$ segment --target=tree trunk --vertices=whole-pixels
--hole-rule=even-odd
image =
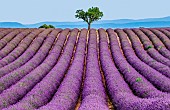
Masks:
[[[88,24],[88,30],[90,30],[90,24]]]

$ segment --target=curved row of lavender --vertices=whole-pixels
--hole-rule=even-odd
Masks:
[[[35,40],[38,34],[43,31],[42,29],[38,29],[34,31],[33,31],[22,40],[20,44],[18,44],[18,46],[14,49],[6,56],[2,59],[0,58],[1,59],[0,62],[0,68],[4,66],[9,64],[15,60],[25,52],[32,43],[33,46],[33,42],[35,45],[36,40]]]
[[[119,110],[170,110],[169,104],[170,102],[169,98],[165,98],[170,96],[166,94],[161,92],[154,88],[152,84],[151,84],[143,77],[133,69],[131,65],[128,64],[123,55],[119,46],[119,45],[116,34],[113,29],[107,29],[108,34],[110,41],[111,53],[108,50],[108,45],[106,35],[103,29],[99,30],[100,36],[100,52],[102,68],[103,69],[106,81],[106,85],[112,101],[113,105]],[[140,81],[136,81],[137,78],[142,78],[142,80]],[[110,54],[112,54],[113,58],[113,61],[111,56]],[[122,73],[123,77],[119,74]]]
[[[168,30],[170,33],[170,27],[167,27],[163,28],[164,29]],[[161,29],[162,29],[162,28],[158,28]]]
[[[147,106],[147,104],[151,104],[151,102],[141,99],[134,95],[132,90],[130,89],[128,85],[125,81],[126,80],[121,74],[118,70],[120,70],[115,66],[119,61],[123,61],[123,59],[118,56],[123,57],[121,52],[118,46],[119,46],[117,39],[113,30],[109,29],[106,31],[108,31],[109,39],[111,39],[110,41],[110,45],[113,50],[114,47],[116,53],[113,53],[113,59],[111,55],[112,52],[110,52],[108,46],[107,35],[104,29],[99,29],[99,40],[100,54],[100,58],[101,64],[104,74],[106,81],[106,85],[112,102],[115,107],[116,110],[144,110]],[[116,59],[116,61],[114,65],[114,61],[112,60],[114,59]],[[126,63],[125,61],[124,63]],[[136,83],[137,85],[137,82]]]
[[[87,63],[86,68],[86,72],[83,86],[82,97],[82,102],[80,106],[79,110],[109,110],[106,100],[106,94],[104,86],[102,80],[102,76],[100,72],[100,69],[98,59],[98,54],[97,47],[98,49],[97,42],[97,34],[95,29],[91,29],[89,32],[88,49],[88,51],[86,61]]]
[[[0,31],[3,31],[4,29],[5,28],[0,28]]]
[[[57,33],[54,29],[47,37],[47,38],[43,44],[38,51],[39,52],[36,52],[35,56],[22,66],[21,66],[13,71],[8,73],[2,77],[0,79],[0,93],[4,90],[11,86],[12,84],[16,84],[15,83],[26,75],[33,70],[42,63],[42,62],[47,56],[48,55],[52,45],[53,45],[54,41],[57,38],[52,34],[58,33],[62,30],[59,30],[61,29],[57,30]],[[51,37],[52,36],[54,37]]]
[[[148,29],[157,36],[162,42],[169,51],[170,51],[170,39],[165,35],[161,32],[155,29]]]
[[[56,62],[56,60],[60,54],[61,53],[56,54],[56,50],[57,52],[59,51],[55,48],[52,48],[52,49],[49,54],[44,60],[41,64],[20,80],[18,82],[2,92],[0,95],[0,99],[4,101],[2,102],[7,104],[4,106],[0,102],[0,107],[7,107],[8,106],[15,103],[24,96],[25,96],[26,93],[32,89],[32,87],[33,87],[51,70],[53,66]],[[47,38],[52,38],[47,40],[50,41],[48,44],[49,44],[49,46],[45,45],[50,48],[50,42],[52,43],[53,43],[56,37],[60,31],[61,30],[53,30],[51,34],[47,36],[49,37]],[[9,98],[6,98],[10,96],[10,100]],[[50,59],[52,59],[53,58],[52,62]],[[11,96],[9,95],[14,94]],[[48,48],[45,49],[48,50]],[[35,58],[34,61],[36,61]],[[55,58],[54,56],[55,53]],[[43,58],[42,55],[41,57]]]
[[[2,29],[0,33],[0,40],[5,37],[7,37],[5,36],[16,29]]]
[[[133,48],[137,57],[142,61],[154,69],[158,71],[162,74],[170,78],[170,73],[169,75],[170,71],[170,68],[167,66],[159,62],[158,62],[154,59],[150,57],[142,47],[142,46],[138,40],[136,35],[135,34],[134,32],[129,29],[124,29],[124,30],[126,33],[128,37],[127,40],[125,37],[125,41],[126,39],[128,42],[128,38],[129,38]]]
[[[45,59],[41,65],[40,65],[35,69],[27,75],[17,83],[2,93],[2,94],[6,95],[15,94],[14,97],[12,97],[10,102],[16,103],[18,104],[13,105],[6,109],[16,109],[16,110],[20,109],[25,110],[38,107],[40,104],[44,104],[43,102],[41,103],[39,102],[43,101],[44,98],[49,98],[50,100],[50,97],[42,96],[44,95],[40,93],[46,93],[46,91],[50,92],[50,91],[49,87],[48,90],[46,87],[48,86],[55,87],[47,83],[47,77],[49,82],[49,72],[52,71],[53,68],[58,61],[59,58],[61,54],[60,54],[62,50],[64,45],[64,41],[66,40],[69,29],[66,29],[62,31],[58,37],[56,43],[53,47],[46,59]],[[53,37],[55,38],[57,34],[58,32],[56,31],[57,33],[52,33],[54,34],[48,37]],[[19,99],[22,100],[19,102],[17,103],[18,98]],[[31,100],[34,98],[38,98],[37,100]],[[39,97],[37,96],[41,96],[42,100],[41,101]],[[55,79],[51,79],[51,81],[55,81]],[[23,87],[24,87],[24,89],[20,89]],[[48,93],[47,95],[52,95]],[[42,90],[44,89],[45,91]],[[9,92],[12,91],[14,92]],[[70,42],[69,40],[68,42]],[[53,83],[54,85],[54,82]]]
[[[170,31],[167,30],[163,28],[155,28],[164,34],[170,39]]]
[[[70,64],[74,53],[73,53],[75,45],[76,45],[76,41],[79,29],[74,29],[73,30],[70,34],[66,45],[62,55],[61,56],[58,62],[54,67],[42,81],[38,84],[33,89],[25,98],[25,101],[29,101],[31,100],[31,96],[35,95],[38,99],[37,101],[30,101],[34,104],[35,104],[34,108],[41,109],[39,107],[43,106],[42,108],[43,109],[43,107],[46,107],[49,109],[48,106],[49,108],[48,104],[53,104],[55,106],[53,102],[54,100],[55,102],[55,94],[57,91],[63,79],[66,74],[66,73],[69,69],[71,64]],[[41,95],[41,96],[40,97],[40,93],[36,92],[39,91],[41,91]],[[42,96],[44,96],[45,97],[41,97]],[[49,91],[46,90],[48,89]],[[42,105],[47,105],[45,106]],[[53,109],[55,108],[50,108]],[[28,105],[28,102],[27,103]]]
[[[134,68],[143,76],[149,81],[158,89],[165,92],[170,92],[170,79],[163,75],[159,72],[149,66],[143,62],[135,55],[134,51],[131,47],[126,35],[123,31],[124,30],[118,29],[116,29],[115,32],[117,33],[120,40],[121,45],[121,49],[122,49],[124,54],[126,58],[129,63]],[[164,73],[167,74],[169,73]]]
[[[15,30],[11,32],[6,36],[0,40],[0,50],[7,45],[8,42],[10,41],[17,35],[22,31],[24,30],[20,29],[19,30]]]
[[[79,35],[78,42],[76,47],[76,51],[71,65],[66,75],[60,85],[53,97],[51,101],[47,104],[46,105],[39,108],[38,110],[57,110],[55,109],[64,110],[73,110],[75,107],[77,103],[80,93],[82,81],[84,70],[85,51],[86,47],[87,31],[86,29],[82,29]]]
[[[140,97],[150,98],[161,97],[165,97],[170,96],[167,94],[162,92],[157,89],[143,76],[137,71],[134,69],[132,65],[130,65],[128,61],[124,57],[120,47],[119,46],[116,34],[114,31],[114,30],[109,29],[106,31],[108,31],[110,42],[111,50],[114,62],[118,69],[121,73],[125,79],[125,80],[129,85],[135,94]],[[138,81],[136,80],[141,79]]]
[[[162,55],[154,48],[153,49],[153,44],[152,43],[146,35],[139,29],[132,29],[132,30],[137,36],[140,40],[143,45],[143,47],[151,57],[157,61],[162,63],[170,67],[170,60]],[[152,48],[147,48],[150,47]]]
[[[17,47],[20,42],[21,41],[32,31],[34,30],[31,29],[27,29],[23,31],[21,31],[21,33],[15,35],[15,37],[9,42],[8,42],[6,46],[0,50],[0,59],[1,59],[7,55],[9,54],[7,53],[10,53],[13,49]]]
[[[154,46],[154,48],[156,48],[162,55],[170,60],[170,52],[161,41],[156,35],[149,30],[144,28],[145,29],[141,28],[143,29],[139,29],[147,35],[147,36],[152,42]]]
[[[169,89],[170,84],[169,73],[169,64],[170,60],[165,55],[169,55],[164,50],[168,51],[170,30],[163,28],[155,28],[125,29],[106,29],[108,30],[100,29],[97,31],[92,28],[89,32],[85,29],[79,30],[75,28],[70,33],[70,29],[31,29],[33,30],[25,29],[0,29],[0,35],[1,36],[0,42],[4,42],[0,51],[0,55],[2,55],[2,59],[0,61],[0,109],[7,110],[68,110],[74,110],[79,98],[81,99],[79,110],[108,110],[106,90],[107,91],[115,109],[120,110],[170,110]],[[166,54],[164,55],[159,51],[163,47],[154,48],[155,45],[164,45],[163,50]],[[103,70],[105,81],[103,79],[100,70]],[[86,44],[87,35],[89,35],[89,42]],[[97,34],[99,35],[99,47],[98,47]],[[107,88],[104,88],[103,82],[105,82]],[[87,45],[88,51],[86,56],[86,45]],[[100,59],[101,66],[98,64]],[[98,53],[98,49],[99,48],[99,56]]]
[[[10,72],[11,72],[20,67],[26,63],[35,56],[40,49],[41,47],[42,49],[42,45],[44,45],[45,38],[46,38],[48,34],[53,30],[49,29],[47,30],[46,30],[39,34],[37,38],[35,39],[34,43],[31,44],[25,52],[14,61],[11,63],[7,65],[6,65],[2,68],[0,68],[0,74],[1,72],[0,77],[1,77],[9,73]]]

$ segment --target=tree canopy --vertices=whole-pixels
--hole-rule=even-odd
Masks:
[[[86,23],[87,21],[88,27],[89,30],[90,28],[90,26],[92,22],[97,21],[103,17],[103,12],[100,11],[98,7],[91,7],[93,8],[89,8],[87,12],[83,11],[83,9],[79,10],[76,11],[76,13],[75,17],[79,19],[83,19]]]
[[[43,24],[43,25],[38,28],[46,28],[44,29],[52,28],[56,28],[52,25]]]

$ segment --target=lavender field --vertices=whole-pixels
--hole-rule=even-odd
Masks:
[[[65,29],[47,29],[25,28],[0,28],[0,110],[170,110],[170,28],[144,28],[104,29],[90,29],[89,31],[85,28],[80,30],[76,28],[72,29],[67,28]]]

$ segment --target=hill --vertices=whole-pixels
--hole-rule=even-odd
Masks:
[[[132,19],[126,19],[110,20],[103,20],[95,22],[92,24],[92,28],[125,28],[142,27],[170,27],[170,16],[166,17],[160,18],[154,18],[140,19],[136,20]],[[49,25],[50,24],[58,28],[76,28],[74,27],[81,28],[86,28],[87,26],[87,24],[86,23],[82,21],[76,22],[51,22],[47,21],[49,22],[43,22],[32,24],[23,24],[15,22],[0,22],[0,27],[9,28],[37,28],[42,25],[45,24]]]
[[[0,22],[0,28],[26,28],[26,26],[20,23],[16,22]]]
[[[170,73],[170,28],[144,28],[114,29],[110,28],[106,30],[101,28],[99,29],[90,29],[88,33],[87,29],[78,30],[77,28],[73,29],[32,29],[4,29],[0,29],[0,110],[33,110],[37,109],[42,110],[170,110]],[[93,109],[89,109],[90,106]]]

